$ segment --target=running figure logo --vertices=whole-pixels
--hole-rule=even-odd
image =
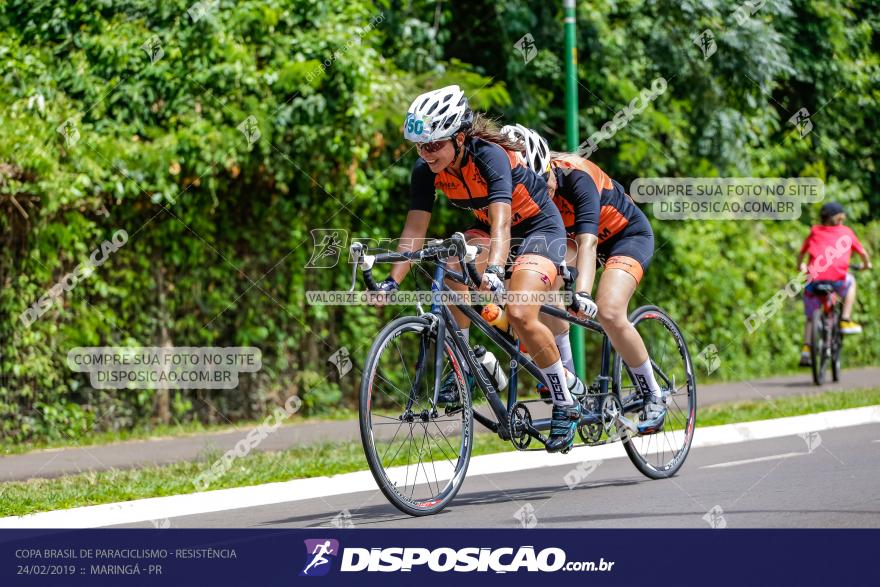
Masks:
[[[305,544],[307,555],[307,562],[299,576],[322,576],[327,575],[331,567],[329,557],[336,557],[339,552],[339,542],[334,539],[305,539]]]

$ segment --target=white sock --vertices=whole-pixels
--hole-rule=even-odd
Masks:
[[[649,358],[642,364],[637,367],[629,367],[635,379],[634,384],[642,391],[649,391],[655,399],[661,398],[661,390],[654,376],[653,369]]]
[[[575,372],[572,353],[568,331],[565,332],[554,337],[561,356],[561,360],[565,368],[572,372]]]
[[[559,360],[549,367],[540,369],[547,385],[554,405],[572,405],[574,401],[569,391],[562,361]]]

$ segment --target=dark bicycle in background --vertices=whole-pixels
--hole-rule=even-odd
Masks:
[[[813,295],[819,297],[821,304],[813,313],[810,324],[811,332],[811,346],[810,351],[813,380],[816,385],[821,385],[825,382],[828,368],[830,364],[833,382],[839,382],[841,372],[841,355],[844,337],[840,325],[843,303],[835,289],[835,281],[816,281],[811,283]],[[860,271],[865,268],[860,265],[850,265],[850,270]]]
[[[545,450],[529,447],[533,440],[546,445],[551,418],[534,418],[529,406],[541,399],[518,401],[517,382],[521,369],[542,383],[541,371],[520,349],[519,342],[509,332],[498,330],[481,317],[479,306],[457,305],[476,327],[511,359],[505,403],[493,377],[483,367],[445,304],[433,303],[428,311],[416,303],[418,315],[402,316],[390,322],[378,334],[367,356],[360,388],[359,409],[361,438],[370,469],[383,494],[401,511],[416,516],[438,513],[452,501],[464,481],[474,441],[474,419],[519,450]],[[629,318],[646,343],[656,376],[667,398],[668,413],[662,431],[640,437],[634,419],[639,417],[647,400],[633,383],[633,379],[598,322],[576,317],[562,309],[544,304],[541,311],[602,336],[600,371],[586,393],[578,399],[585,410],[577,428],[583,447],[621,441],[630,460],[645,476],[656,480],[674,475],[684,463],[692,442],[696,416],[696,383],[691,359],[685,340],[675,322],[657,306],[641,306]],[[450,292],[444,281],[449,278],[474,290],[481,281],[474,263],[479,247],[467,245],[463,235],[457,232],[451,239],[430,241],[422,250],[411,252],[384,251],[371,255],[361,243],[351,244],[353,262],[352,291],[356,283],[357,272],[360,268],[368,290],[378,290],[371,271],[375,263],[412,262],[433,265],[432,292]],[[489,415],[475,410],[464,369],[465,364],[488,403]],[[442,383],[451,375],[455,382],[458,400],[439,406],[438,396]],[[447,260],[457,258],[460,272],[447,268]],[[569,291],[574,277],[570,271],[564,277]]]

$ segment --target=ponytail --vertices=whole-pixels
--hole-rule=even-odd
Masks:
[[[464,130],[466,138],[478,138],[498,145],[505,149],[512,151],[519,152],[525,150],[525,145],[521,141],[513,139],[509,136],[500,132],[500,129],[496,121],[480,113],[475,112],[473,121],[468,129]]]

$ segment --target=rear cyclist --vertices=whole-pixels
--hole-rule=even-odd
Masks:
[[[832,282],[836,292],[843,301],[840,324],[842,334],[857,334],[862,332],[862,326],[852,320],[852,312],[856,299],[856,282],[852,274],[848,272],[851,254],[854,250],[862,259],[864,268],[869,270],[872,266],[869,255],[853,231],[843,224],[846,217],[844,208],[837,202],[828,202],[821,207],[820,216],[821,224],[812,227],[808,236],[803,243],[797,259],[800,271],[810,274],[811,282],[805,286],[803,299],[806,323],[800,362],[800,366],[811,366],[811,354],[812,334],[811,321],[812,315],[821,305],[821,296],[815,294],[815,284],[821,281]],[[810,264],[803,262],[806,256]]]
[[[656,380],[645,344],[627,317],[628,304],[653,256],[654,244],[653,232],[647,217],[631,200],[621,185],[613,180],[591,161],[574,154],[551,152],[543,138],[533,130],[518,125],[505,127],[504,131],[520,140],[527,160],[533,168],[547,177],[548,192],[561,215],[568,237],[566,263],[577,268],[575,287],[582,309],[578,314],[581,318],[598,316],[598,320],[631,373],[634,384],[650,398],[638,427],[641,434],[655,433],[662,429],[666,413],[665,398]],[[540,318],[553,332],[566,368],[574,370],[569,337],[569,324],[563,320],[542,314]],[[598,257],[605,263],[595,302],[591,298]],[[560,278],[555,287],[563,286]]]
[[[427,235],[437,189],[455,205],[471,210],[478,219],[477,229],[468,232],[470,242],[482,237],[488,240],[488,253],[477,259],[478,267],[483,274],[480,291],[502,290],[509,251],[514,258],[509,288],[511,292],[547,292],[552,287],[565,253],[565,233],[559,213],[548,197],[545,180],[531,170],[517,151],[518,145],[496,130],[487,119],[471,110],[459,86],[449,86],[417,96],[406,114],[404,136],[417,145],[420,157],[413,168],[411,180],[410,208],[397,250],[410,251]],[[553,402],[551,433],[546,449],[552,452],[570,449],[581,412],[580,406],[572,397],[552,332],[538,318],[539,304],[507,304],[508,317],[542,372]],[[385,291],[395,291],[409,270],[409,263],[398,263],[393,266],[389,277],[379,285]],[[451,308],[466,337],[469,322],[456,308]],[[445,394],[440,400],[448,404],[455,399]],[[520,242],[510,252],[511,236]],[[463,286],[451,283],[457,290]]]

